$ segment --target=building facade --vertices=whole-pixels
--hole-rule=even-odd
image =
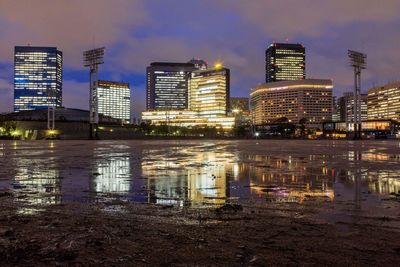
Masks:
[[[306,78],[305,71],[306,71],[305,62],[305,47],[300,44],[274,43],[267,48],[266,53],[266,83],[280,81],[297,80],[301,80]]]
[[[62,52],[55,47],[42,47],[20,46],[16,46],[14,54],[14,111],[19,111],[40,109],[50,107],[62,107],[62,67],[63,57]]]
[[[334,120],[335,121],[349,122],[347,123],[353,122],[354,118],[354,93],[352,92],[345,92],[342,97],[339,97],[336,102],[335,116],[333,116]],[[361,105],[361,120],[364,121],[368,119],[367,112],[367,94],[361,94],[361,98],[359,101]]]
[[[189,106],[190,110],[197,111],[199,116],[209,118],[222,117],[226,117],[230,108],[230,70],[219,65],[215,66],[217,67],[211,69],[194,71],[189,83]]]
[[[319,124],[326,120],[331,120],[332,114],[332,91],[333,85],[332,80],[310,79],[304,80],[267,83],[256,87],[251,91],[250,98],[251,110],[253,123],[257,125],[276,122],[284,118],[293,123],[299,123],[301,119],[306,119],[309,124]]]
[[[374,87],[368,90],[367,104],[368,108],[368,120],[379,119],[391,119],[400,122],[400,82],[387,84],[382,86]]]
[[[193,63],[179,63],[155,62],[150,64],[147,68],[146,82],[147,84],[146,110],[183,110],[188,108],[188,84],[191,73],[196,69]]]
[[[98,82],[98,86],[96,90],[98,102],[98,113],[118,119],[122,120],[125,123],[130,123],[131,105],[131,97],[130,92],[129,83],[99,80]]]

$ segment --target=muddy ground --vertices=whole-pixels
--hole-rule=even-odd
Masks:
[[[116,200],[108,203],[96,203],[88,205],[73,203],[54,205],[34,214],[16,213],[13,192],[3,190],[0,194],[0,252],[1,266],[275,266],[280,265],[295,266],[320,265],[343,266],[356,265],[385,266],[396,266],[400,261],[400,229],[395,226],[400,224],[400,213],[397,204],[399,200],[398,196],[387,200],[390,208],[396,207],[393,211],[393,216],[375,217],[362,214],[352,215],[350,221],[340,221],[329,223],[318,218],[321,211],[335,208],[328,202],[323,203],[312,200],[302,204],[272,203],[268,206],[226,205],[218,208],[196,209],[130,203]]]

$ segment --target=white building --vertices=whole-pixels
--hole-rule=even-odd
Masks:
[[[112,117],[117,119],[121,119],[125,123],[130,123],[131,103],[130,91],[129,84],[121,82],[106,81],[100,80],[98,83],[97,93],[98,101],[98,112],[101,114]]]

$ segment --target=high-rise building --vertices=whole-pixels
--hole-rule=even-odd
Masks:
[[[200,70],[192,72],[192,76],[189,83],[189,108],[192,110],[197,111],[200,117],[214,118],[217,117],[226,117],[228,112],[230,109],[230,69],[224,68],[221,64],[217,64],[214,68],[205,70]]]
[[[353,98],[354,93],[352,92],[345,92],[342,97],[338,97],[336,104],[336,114],[335,118],[336,121],[349,122],[353,122],[354,118],[354,96]],[[367,94],[361,94],[361,100],[360,98],[361,108],[361,120],[364,121],[368,119],[367,116]]]
[[[192,71],[196,69],[192,63],[179,63],[153,62],[147,69],[147,93],[146,106],[147,110],[183,110],[188,108],[188,81]]]
[[[207,65],[207,64],[204,60],[198,59],[193,58],[193,59],[188,62],[189,63],[193,64],[196,69],[199,70],[206,70],[208,66]]]
[[[391,83],[381,86],[373,87],[368,90],[367,104],[368,108],[368,120],[381,119],[392,119],[400,122],[400,82],[395,83]]]
[[[130,92],[129,83],[99,80],[97,89],[98,105],[98,113],[118,119],[122,120],[125,123],[130,123],[131,103],[131,99]]]
[[[14,111],[32,110],[50,107],[62,107],[62,52],[55,47],[42,47],[20,46],[16,46],[14,56]]]
[[[276,43],[272,43],[266,51],[266,83],[279,81],[298,80],[305,79],[306,75],[305,74],[306,69],[305,66],[305,47],[300,44]]]
[[[309,79],[304,80],[267,83],[256,87],[252,90],[250,95],[251,99],[251,110],[253,122],[258,125],[268,123],[272,123],[284,118],[293,123],[299,123],[301,119],[306,119],[309,124],[319,124],[327,120],[331,120],[332,114],[332,91],[333,85],[331,80]]]

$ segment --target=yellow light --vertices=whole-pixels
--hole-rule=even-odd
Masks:
[[[217,69],[221,69],[223,67],[222,63],[218,63],[220,62],[216,63],[215,62],[214,68]]]
[[[21,133],[17,130],[15,130],[11,132],[11,135],[14,136],[19,136],[20,134]]]

